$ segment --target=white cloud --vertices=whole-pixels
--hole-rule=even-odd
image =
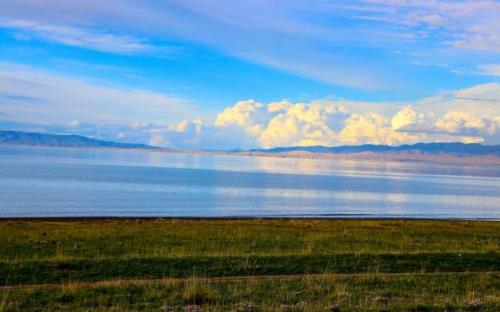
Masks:
[[[13,30],[15,37],[21,40],[29,40],[33,38],[44,40],[61,44],[80,47],[99,51],[117,53],[137,53],[152,52],[161,49],[142,40],[134,37],[116,34],[111,32],[99,31],[62,25],[57,25],[25,20],[0,19],[0,27],[7,28]]]
[[[0,111],[5,112],[13,121],[28,123],[25,129],[43,129],[48,132],[67,133],[76,133],[100,139],[147,143],[156,145],[180,148],[223,149],[288,146],[381,144],[394,145],[422,142],[450,141],[471,142],[483,142],[489,144],[500,144],[500,84],[484,84],[445,93],[408,103],[353,102],[342,100],[295,103],[285,100],[277,102],[263,103],[253,100],[240,101],[222,111],[212,120],[203,120],[188,113],[189,104],[184,100],[164,94],[143,90],[124,90],[16,66],[0,63]]]
[[[30,26],[20,34],[58,42],[91,48],[95,45],[106,51],[118,49],[130,53],[151,48],[151,44],[137,38],[119,35],[113,32],[103,34],[91,27],[97,25],[111,30],[122,29],[140,38],[144,33],[159,39],[179,39],[211,47],[233,56],[279,69],[297,75],[329,84],[368,89],[380,89],[387,88],[391,81],[397,81],[385,67],[381,66],[377,60],[364,59],[362,65],[356,56],[335,51],[341,42],[346,42],[348,46],[368,46],[374,43],[374,36],[355,29],[329,27],[321,21],[305,17],[303,13],[327,14],[332,18],[341,21],[345,16],[340,17],[334,12],[325,11],[323,5],[302,1],[277,2],[240,0],[236,6],[229,1],[142,1],[115,0],[101,1],[89,0],[76,4],[68,1],[44,2],[27,0],[15,4],[5,1],[0,1],[0,17],[16,21],[27,21],[38,26],[36,32]],[[119,48],[115,48],[113,41],[117,43]],[[110,45],[106,43],[109,36]]]
[[[218,114],[214,126],[219,128],[223,128],[227,126],[236,126],[242,128],[246,134],[254,139],[257,146],[271,147],[281,145],[331,145],[333,123],[337,124],[347,112],[343,106],[336,106],[331,103],[315,103],[307,104],[299,103],[293,104],[287,101],[273,102],[266,105],[251,100],[239,102]]]
[[[220,131],[230,127],[232,132],[236,126],[246,135],[246,140],[251,146],[272,147],[280,146],[321,145],[327,146],[349,144],[382,144],[395,145],[420,142],[449,141],[474,142],[484,142],[490,144],[500,144],[500,109],[498,101],[500,93],[500,84],[483,84],[417,101],[407,106],[371,103],[360,103],[343,101],[302,103],[291,103],[287,101],[264,104],[253,101],[242,101],[226,109],[218,115],[214,125]],[[377,110],[378,106],[384,108]]]
[[[237,102],[234,106],[227,108],[222,112],[218,114],[214,125],[218,127],[222,127],[230,125],[235,125],[240,126],[246,130],[250,135],[255,135],[261,132],[263,127],[267,122],[266,117],[268,117],[266,108],[260,103],[256,102],[252,100],[251,100]]]
[[[123,140],[127,138],[127,135],[125,133],[121,132],[120,132],[116,134],[116,139],[119,140]]]
[[[154,146],[165,146],[167,142],[166,143],[166,138],[160,133],[153,133],[151,137],[148,142],[149,145]]]
[[[376,113],[369,113],[364,115],[354,114],[346,121],[346,126],[340,132],[338,136],[338,141],[343,144],[355,145],[364,144],[398,145],[408,143],[413,143],[421,141],[426,137],[422,134],[407,133],[398,131],[392,129],[388,118]],[[338,143],[334,145],[339,145]]]
[[[465,112],[448,112],[441,118],[437,121],[435,125],[437,129],[449,134],[472,135],[478,136],[483,135],[490,136],[495,134],[497,130],[497,126],[495,121],[491,119],[483,118],[479,117],[473,113]]]
[[[80,126],[80,122],[78,120],[74,120],[70,122],[69,121],[69,126],[73,127],[77,127]]]
[[[381,20],[387,23],[403,25],[410,28],[421,27],[427,28],[426,31],[414,32],[418,37],[424,38],[430,35],[434,36],[447,45],[464,49],[484,51],[490,53],[500,53],[500,19],[500,5],[499,1],[483,0],[472,1],[468,0],[438,1],[397,1],[375,0],[362,0],[365,4],[370,6],[371,10],[362,10],[358,9],[360,18]]]
[[[104,85],[96,82],[87,81],[77,77],[64,76],[47,71],[39,70],[29,67],[6,63],[0,63],[0,109],[16,121],[32,123],[57,123],[66,124],[74,120],[95,123],[127,124],[134,121],[143,122],[155,122],[159,123],[176,120],[192,116],[191,112],[192,108],[188,101],[176,96],[144,89],[122,88]]]
[[[500,77],[500,64],[486,64],[478,66],[478,72],[483,75],[493,76],[497,76]]]
[[[394,115],[391,120],[391,126],[393,130],[407,129],[410,125],[413,128],[423,126],[425,126],[425,116],[422,114],[417,114],[414,109],[410,106],[406,106]]]
[[[467,88],[449,92],[444,92],[435,96],[430,97],[415,101],[413,104],[413,108],[426,112],[432,112],[438,115],[443,115],[451,111],[455,111],[470,112],[483,117],[500,116],[500,83],[488,83],[486,84],[480,84]]]
[[[270,111],[279,113],[270,120],[270,121],[260,134],[259,139],[261,146],[267,147],[289,145],[331,145],[334,134],[333,127],[344,119],[347,112],[343,106],[330,103],[317,103],[305,104],[301,103],[285,105],[281,110],[277,111],[274,108],[274,103],[269,104]]]
[[[10,20],[9,25],[22,37],[32,37],[104,51],[124,53],[136,53],[154,48],[151,44],[141,38],[141,34],[152,34],[156,39],[177,38],[210,46],[236,57],[240,57],[325,83],[367,89],[396,87],[404,77],[396,77],[394,71],[380,65],[379,53],[383,56],[392,55],[395,49],[410,56],[415,53],[432,55],[429,60],[419,56],[419,60],[439,65],[445,57],[452,63],[460,64],[470,60],[469,53],[461,54],[462,50],[473,50],[482,54],[494,54],[500,52],[500,2],[488,0],[396,1],[379,0],[335,1],[308,1],[300,0],[276,2],[248,0],[239,0],[237,6],[226,0],[211,1],[189,0],[161,1],[95,0],[80,1],[76,4],[70,1],[46,1],[27,0],[23,1],[0,1],[0,15]],[[105,25],[105,29],[121,29],[134,34],[138,37],[124,36],[113,32],[99,31],[94,25]],[[365,57],[371,53],[357,53],[357,51],[374,51],[373,57]],[[454,56],[455,62],[449,59],[450,52]]]
[[[500,124],[498,123],[499,117],[481,117],[473,112],[455,111],[450,111],[441,116],[437,116],[433,113],[418,113],[411,107],[405,107],[392,117],[392,127],[400,132],[426,135],[429,139],[440,140],[444,138],[447,140],[456,140],[469,143],[476,142],[499,143],[497,137],[500,133]]]

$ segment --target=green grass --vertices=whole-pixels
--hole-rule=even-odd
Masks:
[[[210,277],[227,276],[274,275],[337,273],[364,273],[379,272],[383,273],[428,272],[500,271],[500,253],[447,254],[434,253],[436,254],[388,254],[382,255],[360,254],[293,256],[235,257],[200,257],[166,258],[92,259],[59,261],[55,260],[30,261],[13,263],[0,263],[0,277],[4,280],[8,279],[10,285],[45,283],[57,283],[65,281],[94,281],[106,279],[130,279],[145,278],[149,279],[171,277],[188,277],[193,274]]]
[[[48,310],[48,306],[61,310],[156,310],[165,305],[181,309],[190,303],[201,304],[205,310],[228,311],[249,302],[261,311],[319,311],[338,305],[340,310],[412,310],[417,311],[438,310],[500,310],[500,223],[471,221],[317,220],[54,220],[50,221],[0,220],[0,285],[32,285],[26,288],[0,290],[0,311]],[[144,284],[132,284],[99,286],[77,283],[117,279],[165,279],[164,283],[150,281]],[[254,276],[303,275],[303,278],[267,280],[219,280],[212,277]],[[64,285],[56,288],[35,287],[46,283]],[[471,272],[464,274],[431,274],[439,272]],[[342,300],[336,297],[341,291],[348,293]],[[402,275],[390,275],[386,273],[410,273]]]
[[[196,256],[261,256],[306,255],[360,253],[378,254],[399,253],[437,253],[446,252],[457,253],[498,252],[500,248],[500,224],[496,222],[447,221],[310,220],[295,220],[149,220],[69,221],[0,221],[0,261],[51,260],[99,258],[177,257]]]
[[[168,307],[175,311],[182,311],[187,305],[199,305],[207,311],[397,311],[500,311],[500,274],[478,274],[463,275],[416,275],[394,276],[381,275],[341,276],[332,275],[308,276],[294,280],[267,280],[213,281],[205,279],[189,279],[185,281],[171,280],[141,284],[110,286],[78,286],[70,283],[64,284],[58,288],[35,288],[12,291],[4,311],[161,311],[161,307]],[[255,309],[245,310],[251,305]]]

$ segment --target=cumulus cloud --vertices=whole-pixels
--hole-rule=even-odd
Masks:
[[[330,145],[333,143],[334,129],[340,125],[343,121],[347,112],[343,106],[337,106],[331,103],[309,103],[311,104],[297,103],[293,104],[287,101],[273,102],[265,105],[252,100],[247,101],[240,101],[233,106],[226,109],[217,116],[214,126],[220,129],[228,127],[238,127],[244,130],[245,133],[254,140],[256,146],[270,147],[284,145]]]
[[[429,119],[434,117],[432,113],[429,117],[421,113],[417,113],[411,106],[406,106],[399,111],[392,117],[391,122],[391,126],[393,130],[419,130],[426,129],[428,126]]]
[[[419,107],[422,111],[418,111],[411,106],[405,106],[391,114],[385,114],[374,112],[359,113],[349,110],[340,102],[291,103],[286,101],[263,104],[252,100],[238,102],[233,106],[226,109],[217,116],[214,126],[219,132],[229,129],[239,128],[245,137],[245,141],[256,147],[301,146],[321,145],[328,146],[340,145],[377,144],[395,145],[429,141],[490,142],[496,142],[496,136],[500,117],[492,118],[481,117],[471,112],[457,111],[450,111],[440,115],[428,110],[429,107]]]
[[[353,114],[346,122],[346,126],[339,134],[338,138],[341,143],[353,145],[364,144],[373,144],[396,145],[407,143],[413,143],[424,138],[422,135],[410,134],[404,132],[400,132],[392,129],[388,118],[376,113],[369,113],[364,115],[358,114]]]
[[[200,138],[204,126],[202,120],[198,118],[191,120],[185,119],[177,123],[173,123],[165,126],[154,124],[145,127],[150,129],[151,135],[148,144],[155,146],[163,146],[189,148],[195,146],[200,146]]]
[[[490,119],[478,117],[477,115],[467,112],[448,112],[441,118],[436,122],[436,128],[450,134],[479,135],[494,135],[496,132],[496,122]]]
[[[365,110],[359,110],[355,102],[335,101],[331,102],[293,103],[286,101],[263,104],[252,100],[239,102],[223,111],[217,116],[214,126],[220,132],[226,129],[240,129],[249,144],[256,147],[296,146],[317,145],[330,146],[348,144],[380,144],[395,145],[422,142],[448,141],[455,142],[482,142],[490,144],[500,144],[500,114],[498,103],[500,96],[500,85],[492,83],[480,85],[439,95],[431,98],[416,101],[411,105],[402,106],[398,104],[390,105],[380,105],[385,110],[371,112],[365,102],[360,104]],[[372,103],[372,108],[376,107],[377,103]]]
[[[19,130],[32,129],[39,131],[62,133],[75,133],[106,140],[147,143],[151,145],[187,149],[224,149],[290,146],[309,146],[320,145],[324,146],[374,144],[394,145],[409,144],[420,142],[454,142],[500,144],[500,115],[482,116],[470,111],[450,111],[440,114],[429,111],[429,106],[403,106],[391,113],[369,112],[362,113],[352,111],[341,102],[292,103],[288,101],[274,102],[265,104],[252,100],[239,101],[219,113],[213,121],[204,121],[200,119],[184,119],[178,122],[160,122],[152,123],[136,121],[121,125],[104,125],[84,123],[75,120],[64,125],[50,126],[30,125],[16,126]]]
[[[500,116],[492,117],[482,117],[472,112],[460,111],[450,111],[441,116],[437,116],[433,113],[423,114],[425,113],[417,113],[412,107],[408,106],[399,111],[392,119],[392,128],[399,131],[410,133],[417,133],[429,135],[432,138],[446,135],[450,138],[454,138],[458,141],[468,142],[466,143],[487,141],[490,143],[498,143],[496,138],[500,129]]]
[[[260,145],[264,147],[269,147],[283,145],[332,145],[332,139],[335,135],[333,127],[342,123],[347,112],[343,106],[339,106],[329,103],[318,103],[306,104],[300,103],[287,105],[278,110],[273,109],[275,104],[271,103],[268,108],[276,114],[270,121],[259,136]]]
[[[490,83],[445,93],[409,103],[381,103],[353,102],[343,100],[296,103],[286,100],[276,102],[262,103],[255,100],[242,100],[222,110],[211,121],[187,114],[189,105],[186,101],[169,95],[143,90],[127,90],[108,87],[68,77],[57,77],[48,73],[0,63],[0,109],[12,120],[0,121],[0,127],[12,129],[80,134],[95,138],[115,141],[148,143],[152,145],[188,149],[226,149],[289,146],[381,144],[394,145],[437,141],[496,144],[500,144],[500,84]]]
[[[218,127],[224,127],[234,125],[244,128],[247,133],[251,135],[255,135],[261,132],[263,127],[267,122],[266,117],[268,117],[266,107],[260,103],[256,102],[252,100],[251,100],[237,102],[234,106],[227,108],[222,112],[218,114],[214,125]]]

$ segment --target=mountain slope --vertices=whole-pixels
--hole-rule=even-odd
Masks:
[[[76,147],[81,148],[85,147],[100,148],[111,148],[134,149],[157,149],[159,148],[143,144],[120,143],[93,139],[78,135],[62,135],[39,133],[12,131],[0,131],[0,144],[23,145],[57,147]]]
[[[354,146],[338,146],[334,147],[312,146],[283,147],[267,149],[254,149],[249,152],[278,153],[299,152],[322,153],[343,154],[367,152],[373,152],[377,153],[382,152],[417,152],[429,154],[440,154],[442,153],[464,155],[500,155],[500,145],[491,145],[456,143],[418,143],[411,145],[392,146],[382,145],[373,145],[369,144]]]
[[[411,153],[434,154],[472,155],[491,155],[500,156],[500,145],[465,144],[463,143],[419,143],[411,145],[392,146],[382,145],[375,145],[369,144],[353,146],[337,146],[333,147],[317,146],[306,146],[282,147],[267,149],[254,149],[247,151],[251,153],[268,154],[281,154],[299,152],[305,152],[323,154],[350,154],[367,152],[387,154],[388,153]],[[143,144],[127,143],[122,143],[93,139],[78,135],[62,135],[30,132],[10,131],[4,131],[0,130],[0,144],[41,146],[56,147],[70,147],[111,148],[134,149],[146,149],[151,150],[163,148]],[[237,150],[232,152],[237,153],[246,151]]]

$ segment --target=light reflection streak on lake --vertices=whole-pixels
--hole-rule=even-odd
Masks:
[[[433,165],[420,163],[387,163],[258,157],[228,156],[172,153],[111,151],[18,147],[2,146],[0,152],[0,216],[234,216],[350,216],[401,217],[478,218],[500,219],[500,168]]]

